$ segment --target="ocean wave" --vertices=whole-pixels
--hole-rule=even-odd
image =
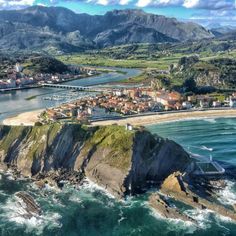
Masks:
[[[204,150],[213,152],[212,151],[215,149],[206,146],[204,145],[200,146],[196,146],[188,145],[187,149],[188,147],[188,149],[192,148]]]
[[[203,120],[210,123],[216,123],[217,122],[216,119],[212,118],[204,118]]]
[[[20,200],[16,197],[15,196],[11,198],[7,200],[6,204],[2,207],[3,211],[3,213],[1,213],[1,217],[5,219],[10,222],[13,222],[17,224],[25,227],[25,232],[33,232],[33,233],[38,235],[42,235],[44,229],[46,228],[51,229],[55,228],[59,228],[61,227],[61,223],[59,221],[61,218],[60,214],[55,212],[44,212],[41,216],[35,215],[28,219],[23,216],[27,213],[23,206],[24,206],[24,203],[19,204]]]
[[[113,195],[109,192],[103,187],[100,186],[87,178],[86,177],[83,183],[80,187],[80,189],[85,190],[87,190],[91,192],[96,191],[100,191],[104,193],[104,194],[110,198],[115,199],[115,196]]]
[[[234,182],[227,180],[226,182],[226,186],[222,191],[221,189],[218,193],[218,199],[221,203],[222,202],[227,205],[232,205],[236,204],[236,194],[235,190],[236,186]]]
[[[71,201],[77,203],[82,203],[82,201],[80,197],[79,198],[78,194],[73,194],[69,197],[69,201]]]
[[[192,210],[186,210],[185,212],[188,216],[192,218],[196,221],[197,221],[198,227],[204,229],[210,228],[211,226],[210,213],[211,215],[212,211],[208,210],[190,209]]]
[[[235,134],[235,132],[221,132],[220,135],[231,135]]]
[[[124,214],[121,208],[120,210],[119,216],[120,218],[118,220],[118,224],[120,225],[122,221],[126,220],[127,218],[128,217],[124,217]]]
[[[14,180],[16,179],[12,176],[14,175],[7,175],[7,179],[10,180]]]
[[[165,228],[167,232],[179,232],[184,231],[185,234],[192,234],[197,230],[197,226],[193,223],[189,221],[184,221],[180,219],[176,219],[166,218],[159,214],[157,210],[151,209],[150,214],[152,216],[158,220],[159,221],[164,221],[167,225]]]
[[[195,153],[189,152],[190,155],[194,158],[199,160],[200,161],[209,161],[210,157],[199,155],[201,154],[197,154]]]
[[[126,208],[130,208],[131,209],[137,207],[143,207],[149,209],[150,209],[149,203],[147,201],[141,200],[137,197],[135,196],[128,196],[130,197],[126,198],[126,200],[122,201],[123,205],[122,203],[122,207]]]
[[[225,216],[219,215],[221,214],[216,214],[215,217],[217,221],[218,219],[222,222],[231,223],[236,223],[230,218]],[[221,224],[218,225],[221,226]]]
[[[203,145],[203,146],[200,147],[201,150],[205,150],[213,152],[211,151],[215,150],[213,148],[209,148],[209,147]]]
[[[0,190],[0,195],[4,196],[8,196],[8,194],[3,191],[5,190]]]
[[[226,227],[226,224],[231,223],[236,223],[233,220],[227,217],[217,214],[215,216],[215,222],[218,227],[222,229],[223,229],[224,233],[225,231],[224,235],[232,235],[229,233],[231,233],[230,229]]]

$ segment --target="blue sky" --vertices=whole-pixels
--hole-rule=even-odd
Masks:
[[[61,6],[66,7],[76,12],[80,13],[99,14],[103,14],[107,11],[115,9],[122,9],[133,8],[142,9],[148,12],[158,14],[164,15],[177,18],[183,20],[188,20],[195,21],[202,24],[206,25],[214,23],[218,23],[226,25],[236,25],[236,15],[235,0],[0,0],[0,9],[18,9],[34,5],[57,6]]]

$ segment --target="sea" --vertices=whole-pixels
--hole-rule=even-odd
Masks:
[[[207,210],[197,210],[183,207],[181,210],[196,220],[199,223],[196,225],[176,219],[168,220],[164,219],[156,212],[150,208],[147,202],[149,192],[143,195],[130,197],[122,201],[118,201],[104,190],[91,182],[87,180],[79,189],[75,189],[71,186],[67,185],[61,190],[47,186],[44,190],[40,190],[28,179],[24,179],[14,180],[13,176],[11,172],[0,172],[0,235],[7,236],[35,235],[56,236],[133,236],[151,236],[194,235],[199,236],[236,235],[236,224],[229,219]],[[147,127],[150,131],[166,138],[172,139],[183,146],[191,154],[209,156],[218,161],[225,167],[234,167],[236,163],[236,119],[232,118],[222,119],[188,120],[169,123],[164,123]],[[14,194],[19,191],[26,191],[30,193],[42,208],[43,212],[41,216],[28,219],[23,218],[24,210],[19,204]],[[219,200],[226,205],[236,203],[236,186],[233,180],[229,178],[227,188],[223,191],[219,192]]]

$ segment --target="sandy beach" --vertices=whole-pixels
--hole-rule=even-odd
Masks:
[[[22,113],[16,116],[7,118],[8,119],[3,120],[3,122],[1,122],[5,125],[14,126],[21,126],[19,125],[28,126],[34,126],[35,122],[37,122],[38,118],[38,115],[44,110],[40,109],[42,110],[38,110]]]
[[[93,126],[102,125],[109,125],[113,124],[124,125],[128,123],[132,125],[141,125],[143,126],[167,122],[179,121],[184,120],[212,118],[229,117],[236,117],[236,109],[220,109],[219,110],[215,110],[193,111],[184,111],[172,113],[158,114],[144,116],[134,117],[129,117],[118,120],[112,120],[93,122],[92,124]]]
[[[179,121],[184,120],[213,118],[228,117],[236,117],[236,109],[219,109],[217,110],[191,111],[184,111],[164,113],[160,113],[140,116],[134,117],[129,117],[120,119],[108,120],[92,122],[91,125],[94,126],[112,125],[113,124],[124,125],[128,123],[139,126],[141,125],[143,126],[167,122]],[[37,110],[34,111],[22,113],[14,117],[7,118],[3,122],[4,125],[18,126],[20,125],[29,126],[33,126],[38,119],[38,115],[44,110]]]

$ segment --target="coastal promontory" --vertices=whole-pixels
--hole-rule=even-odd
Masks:
[[[118,199],[123,199],[129,195],[136,195],[146,192],[151,188],[155,191],[150,194],[149,205],[166,218],[176,218],[196,223],[194,219],[183,213],[174,206],[176,202],[180,202],[193,208],[208,209],[236,221],[236,216],[234,206],[226,206],[217,200],[217,193],[225,188],[224,175],[225,170],[216,162],[198,162],[179,145],[172,141],[151,133],[143,127],[133,127],[113,125],[109,126],[86,126],[73,123],[69,124],[54,123],[50,125],[37,124],[33,126],[0,126],[0,155],[1,167],[13,169],[19,175],[31,177],[40,188],[49,183],[62,188],[65,181],[79,187],[84,179],[88,179],[110,193]]]
[[[172,141],[154,135],[142,128],[137,128],[131,131],[126,130],[124,126],[118,126],[90,127],[73,124],[63,124],[55,123],[52,125],[47,125],[30,127],[20,126],[0,126],[0,153],[1,163],[6,166],[15,168],[26,176],[34,177],[48,175],[48,173],[69,172],[73,172],[73,175],[82,175],[101,186],[114,195],[120,198],[128,194],[133,194],[141,192],[151,183],[159,183],[175,171],[183,172],[190,163],[190,158],[183,148]]]

